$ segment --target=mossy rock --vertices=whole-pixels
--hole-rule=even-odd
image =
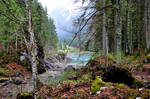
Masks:
[[[122,83],[127,85],[133,88],[139,88],[143,86],[142,82],[139,81],[134,78],[129,70],[127,69],[115,66],[109,66],[102,68],[103,70],[102,78],[104,82],[105,81],[115,83]]]
[[[150,63],[150,54],[146,55],[143,62],[146,63]]]
[[[34,99],[33,96],[33,94],[31,93],[20,93],[17,95],[17,99]]]
[[[100,88],[106,85],[104,81],[103,82],[100,76],[97,76],[95,80],[93,82],[91,86],[91,90],[92,94],[93,94],[100,90]]]

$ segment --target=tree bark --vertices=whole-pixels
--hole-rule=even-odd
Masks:
[[[130,44],[128,45],[130,45],[129,49],[131,49],[129,51],[132,56],[133,52],[133,33],[132,28],[133,30],[132,25],[132,15],[130,15],[130,38],[129,36],[130,40]]]
[[[36,54],[37,49],[37,45],[36,45],[34,33],[32,25],[32,17],[31,10],[29,6],[29,1],[27,0],[25,0],[26,7],[28,11],[28,16],[29,20],[28,18],[28,23],[29,27],[28,25],[28,31],[30,35],[30,44],[29,42],[30,46],[29,49],[30,47],[29,51],[31,52],[29,52],[31,56],[32,71],[32,75],[34,90],[34,99],[37,99],[38,92],[37,85],[37,79],[38,81],[37,74],[37,57],[36,59],[37,53]]]
[[[121,18],[120,5],[119,6],[120,0],[116,0],[115,2],[115,6],[116,4],[117,8],[115,8],[115,13],[114,22],[115,20],[114,27],[115,25],[114,30],[115,28],[114,33],[114,52],[117,57],[117,63],[119,63],[120,59],[119,53],[120,55],[119,51],[121,46],[120,36],[121,32]]]
[[[103,11],[103,16],[102,23],[103,21],[102,26],[102,44],[103,46],[102,45],[103,53],[104,55],[108,53],[108,39],[106,29],[106,17],[105,8]],[[103,7],[105,7],[105,2],[107,1],[103,0]]]
[[[148,12],[147,16],[148,20],[147,18],[148,22],[147,20],[148,28],[148,38],[149,48],[150,50],[150,0],[148,0],[148,7],[147,5],[148,9],[147,14]]]
[[[148,50],[150,47],[149,43],[149,39],[148,26],[147,21],[148,23],[148,13],[147,4],[148,4],[147,0],[144,0],[144,26],[146,39],[146,46]]]

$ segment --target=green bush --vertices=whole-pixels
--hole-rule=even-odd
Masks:
[[[135,56],[140,56],[140,51],[136,51],[135,54]]]
[[[92,60],[99,57],[101,56],[97,53],[93,53],[90,60]]]
[[[91,86],[91,90],[92,94],[93,94],[100,90],[101,87],[106,85],[104,81],[103,82],[100,76],[97,76],[95,80],[94,81]]]
[[[111,54],[108,54],[106,55],[109,61],[115,62],[116,58]]]

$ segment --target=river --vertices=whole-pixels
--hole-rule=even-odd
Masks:
[[[91,58],[92,54],[91,52],[82,52],[78,53],[68,53],[67,56],[68,57],[72,59],[71,61],[67,63],[67,65],[80,66],[85,66],[89,60]]]
[[[52,84],[57,84],[61,81],[66,79],[66,75],[70,74],[67,72],[69,71],[65,71],[61,70],[63,71],[59,70],[55,70],[57,71],[48,71],[40,75],[39,76],[40,81],[44,83],[49,85]],[[73,66],[74,68],[78,68],[86,65],[89,59],[91,58],[92,54],[91,52],[82,52],[78,53],[69,53],[68,52],[67,57],[72,60],[66,63],[64,63],[61,65],[70,66],[70,65]]]

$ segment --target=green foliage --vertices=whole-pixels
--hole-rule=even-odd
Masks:
[[[144,85],[141,81],[134,79],[134,81],[132,87],[135,88],[140,88],[144,87]]]
[[[99,57],[100,55],[97,53],[93,53],[90,60],[92,60]]]
[[[103,82],[100,76],[97,76],[95,80],[93,82],[91,86],[91,90],[92,94],[93,94],[100,90],[100,88],[106,85],[104,81]]]
[[[33,94],[31,93],[21,93],[17,95],[17,99],[33,99]]]
[[[119,86],[120,87],[122,88],[126,86],[122,83],[120,83]]]
[[[0,67],[0,76],[9,76],[10,74],[10,72],[5,69]]]
[[[135,54],[135,56],[140,56],[140,51],[136,51]]]
[[[85,81],[87,80],[91,80],[91,75],[87,74],[85,74],[81,76],[81,79]]]
[[[14,51],[16,48],[24,46],[26,48],[24,45],[24,36],[28,41],[30,40],[28,30],[28,21],[27,23],[28,16],[27,11],[24,0],[3,0],[6,2],[0,2],[0,39],[0,43],[3,42],[6,48],[10,51],[10,49]],[[37,0],[29,0],[29,2],[32,14],[33,26],[35,37],[37,45],[41,47],[45,50],[46,49],[50,50],[51,49],[57,49],[58,39],[57,34],[55,28],[56,30],[54,23],[52,19],[48,17],[47,12],[48,11],[44,8],[42,6]]]
[[[116,58],[111,54],[108,54],[106,55],[109,61],[115,62]]]

